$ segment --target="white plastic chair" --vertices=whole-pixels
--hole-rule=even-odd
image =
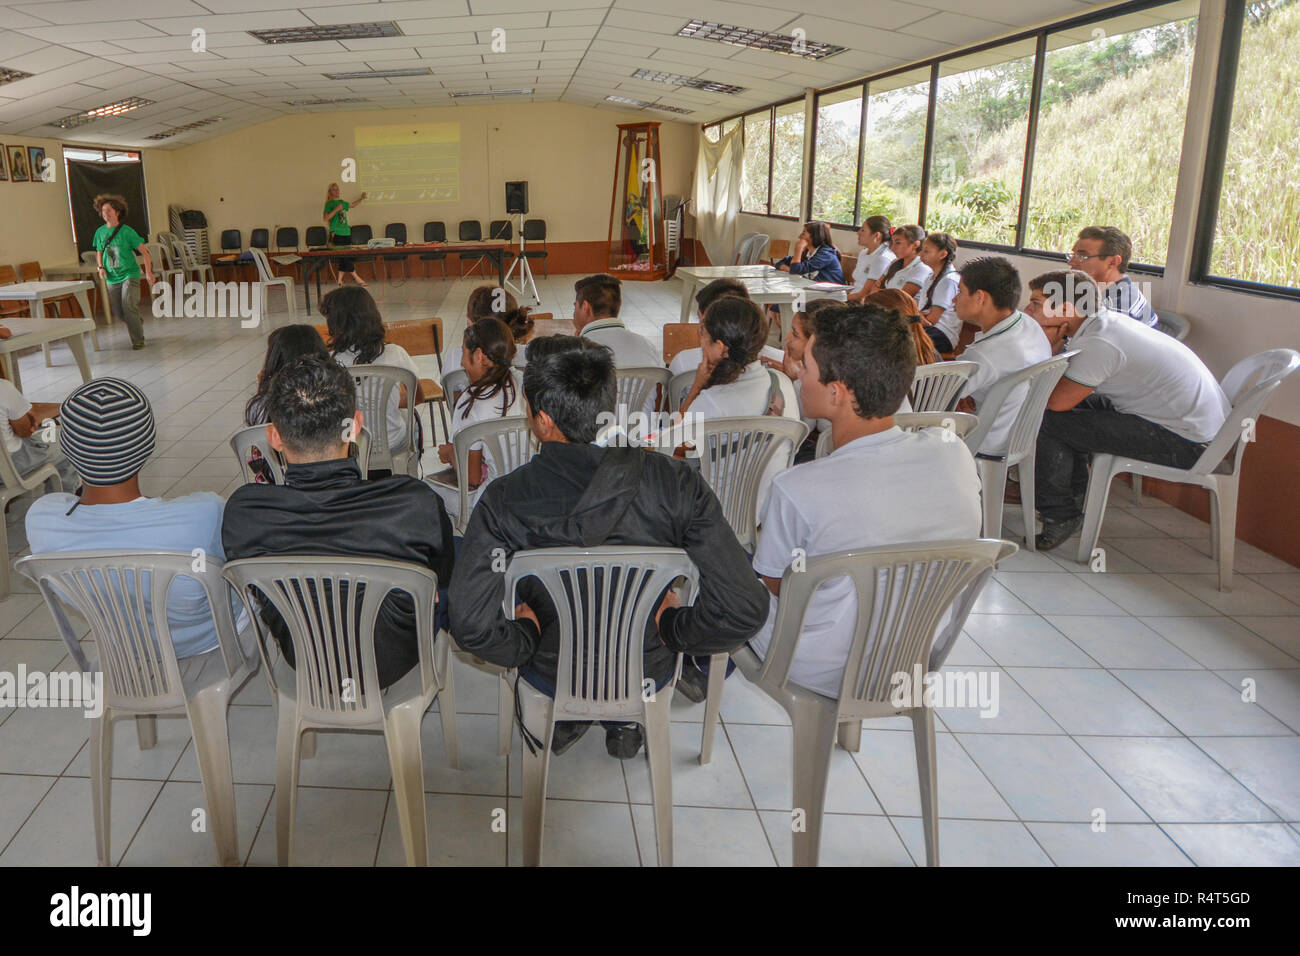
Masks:
[[[1035,466],[1037,437],[1048,400],[1074,352],[1067,352],[1003,377],[991,386],[980,409],[981,424],[965,440],[974,455],[981,484],[983,533],[987,537],[1000,537],[1002,533],[1003,505],[1008,469],[1017,465],[1027,551],[1035,551]],[[983,454],[979,450],[1008,399],[1015,390],[1027,388],[1010,432],[1006,454],[1000,457]]]
[[[740,247],[738,265],[754,265],[760,263],[767,255],[770,245],[770,236],[763,234],[755,234],[750,236],[746,242]]]
[[[667,386],[666,395],[668,411],[680,411],[681,407],[689,393],[697,373],[697,369],[689,369],[672,376]]]
[[[349,368],[357,383],[358,408],[363,412],[363,421],[371,423],[376,432],[382,436],[381,441],[371,441],[369,466],[376,470],[389,469],[395,474],[418,475],[420,450],[416,448],[416,430],[415,421],[418,380],[416,375],[407,369],[382,365],[356,365]],[[399,409],[403,417],[406,437],[405,447],[401,451],[391,452],[387,424],[390,405],[395,389],[406,388],[406,405]]]
[[[169,249],[164,248],[163,244],[159,242],[143,243],[142,247],[148,251],[154,266],[155,277],[164,284],[170,285],[172,277],[176,275],[183,275],[183,271],[174,261]]]
[[[140,749],[150,749],[156,744],[156,715],[187,714],[220,865],[239,864],[234,787],[227,720],[230,698],[257,669],[257,655],[251,646],[242,646],[236,633],[228,588],[222,578],[222,561],[209,555],[200,566],[191,552],[109,550],[31,555],[18,561],[15,567],[38,587],[77,666],[84,673],[102,672],[103,709],[90,732],[90,772],[97,859],[101,866],[111,865],[110,836],[112,721],[135,716]],[[219,647],[204,654],[178,661],[168,624],[166,607],[169,587],[179,577],[192,578],[204,588],[214,624]],[[96,664],[88,660],[64,609],[69,606],[88,622],[100,657]]]
[[[1218,562],[1220,591],[1231,590],[1235,545],[1235,531],[1241,463],[1246,443],[1255,439],[1255,424],[1272,394],[1283,380],[1300,368],[1300,352],[1290,349],[1270,349],[1239,361],[1222,380],[1221,387],[1233,406],[1226,420],[1191,469],[1181,469],[1108,454],[1093,454],[1077,560],[1083,563],[1089,562],[1099,537],[1112,479],[1117,475],[1127,473],[1206,488],[1210,493],[1212,555]]]
[[[1190,332],[1191,322],[1184,316],[1177,313],[1161,310],[1157,316],[1156,329],[1180,341],[1184,341]],[[1131,474],[1133,501],[1135,505],[1140,505],[1142,500],[1142,477],[1137,474]]]
[[[261,313],[265,316],[269,311],[269,298],[271,289],[277,287],[282,288],[286,296],[286,311],[293,312],[297,311],[294,289],[295,285],[293,278],[289,277],[277,277],[273,275],[265,252],[257,248],[250,248],[250,252],[254,260],[259,277],[257,284],[261,307]]]
[[[808,427],[803,421],[774,416],[707,419],[699,429],[700,439],[697,445],[702,476],[718,498],[723,514],[742,547],[752,553],[757,544],[758,498],[762,479],[770,463],[781,453],[785,469],[790,467],[795,453],[808,434]],[[727,665],[728,654],[710,655],[700,759],[701,765],[710,762]]]
[[[504,610],[513,620],[518,581],[535,576],[550,594],[558,616],[559,646],[554,699],[522,682],[518,685],[523,729],[541,742],[535,749],[526,738],[523,756],[524,865],[541,866],[545,804],[553,728],[558,721],[634,721],[645,727],[645,746],[649,764],[659,866],[672,866],[672,792],[669,712],[675,677],[660,691],[644,683],[644,633],[649,618],[656,612],[661,596],[676,579],[686,577],[689,586],[683,605],[693,601],[699,572],[681,549],[606,546],[592,549],[557,548],[515,552],[505,573]]]
[[[729,261],[733,265],[739,265],[744,264],[742,260],[742,255],[750,241],[758,233],[747,233],[741,235],[737,241]]]
[[[744,676],[784,708],[791,718],[793,737],[793,807],[803,810],[805,827],[793,831],[793,865],[817,866],[831,754],[840,725],[855,744],[864,719],[903,715],[912,720],[923,815],[927,865],[939,865],[937,761],[933,710],[925,706],[896,706],[890,699],[896,684],[894,675],[929,671],[936,632],[949,609],[966,597],[972,604],[971,586],[985,582],[998,562],[1016,552],[1015,544],[997,540],[958,540],[874,548],[810,557],[801,571],[787,570],[783,576],[771,643],[762,661],[747,645],[733,655]],[[819,584],[847,575],[856,584],[858,608],[854,638],[847,660],[839,698],[828,698],[789,681],[804,617]]]
[[[642,412],[658,388],[666,390],[670,383],[671,374],[668,369],[661,366],[616,368],[617,386],[616,406],[626,407],[628,414]]]
[[[232,436],[229,443],[239,463],[241,477],[244,483],[253,483],[257,480],[249,464],[252,454],[252,449],[256,447],[268,464],[277,485],[286,484],[284,470],[286,464],[280,454],[270,447],[266,437],[266,425],[247,426]],[[363,479],[368,475],[371,439],[368,428],[363,426],[350,450],[357,460]]]
[[[188,280],[204,283],[215,280],[215,273],[212,265],[199,262],[184,243],[177,243],[173,248],[179,262]]]
[[[293,864],[293,833],[303,732],[311,730],[382,731],[386,742],[407,865],[427,865],[428,854],[421,733],[422,718],[441,691],[440,714],[449,766],[457,767],[459,755],[448,641],[435,638],[436,576],[426,568],[409,563],[358,557],[284,556],[228,561],[222,574],[238,590],[251,617],[257,622],[258,639],[277,712],[276,764],[277,854],[279,866]],[[414,601],[419,664],[386,690],[379,690],[374,642],[376,620],[384,599],[392,592],[405,592]],[[253,588],[281,615],[291,636],[296,666],[292,676],[282,673],[287,666],[275,652],[256,609]]]
[[[448,370],[442,375],[441,384],[449,408],[454,409],[457,398],[469,385],[468,373],[461,366]]]
[[[8,599],[11,588],[7,530],[4,512],[11,500],[43,487],[42,493],[56,493],[62,491],[62,482],[56,466],[52,463],[43,464],[25,476],[19,474],[10,454],[5,447],[4,442],[0,440],[0,601]]]
[[[471,511],[470,498],[472,493],[467,480],[469,455],[473,445],[482,442],[485,446],[483,453],[485,461],[490,460],[496,478],[510,473],[530,460],[538,450],[525,416],[507,416],[471,425],[461,430],[452,441],[459,494],[459,513],[456,526],[456,534],[463,536],[469,521]]]
[[[966,361],[944,361],[931,364],[917,366],[913,383],[908,395],[914,412],[943,411],[953,411],[964,386],[977,367],[977,363]]]

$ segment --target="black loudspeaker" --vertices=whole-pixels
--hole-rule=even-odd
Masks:
[[[506,211],[508,215],[528,214],[528,181],[514,181],[505,183],[506,197]]]

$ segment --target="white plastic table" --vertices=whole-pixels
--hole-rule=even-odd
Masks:
[[[0,301],[23,301],[28,303],[30,316],[44,318],[45,314],[45,302],[70,294],[74,295],[84,318],[89,324],[80,331],[89,332],[95,351],[101,350],[97,338],[97,328],[93,320],[86,292],[95,285],[89,281],[63,281],[26,282],[0,286]],[[44,344],[44,356],[46,367],[51,366],[50,350],[47,339]],[[79,320],[57,319],[52,321],[70,322]]]
[[[63,279],[84,279],[94,282],[98,285],[101,311],[106,324],[111,324],[113,320],[108,298],[108,293],[106,277],[100,273],[98,269],[93,263],[89,264],[78,262],[74,263],[66,263],[50,267],[43,267],[42,271],[45,277],[52,280]]]
[[[679,267],[674,274],[682,280],[681,323],[691,322],[695,292],[716,278],[733,278],[745,286],[752,300],[760,304],[792,304],[801,292],[806,299],[829,298],[845,301],[849,287],[845,286],[820,287],[830,284],[817,282],[764,265]]]
[[[49,343],[66,340],[79,368],[83,382],[89,382],[92,377],[87,353],[82,336],[94,329],[94,320],[88,317],[72,318],[8,318],[3,325],[13,333],[11,338],[0,339],[0,363],[3,367],[7,378],[21,391],[21,382],[17,352],[24,349],[40,345],[45,347],[47,357]]]

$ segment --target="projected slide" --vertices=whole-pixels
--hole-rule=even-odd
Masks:
[[[415,127],[403,125],[358,127],[355,132],[358,185],[368,193],[368,203],[457,202],[460,196],[459,153],[459,123],[439,123]]]

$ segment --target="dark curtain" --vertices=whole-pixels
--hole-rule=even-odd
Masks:
[[[102,218],[92,206],[93,199],[100,194],[115,194],[123,197],[129,207],[124,222],[147,240],[149,236],[149,222],[144,189],[144,177],[142,163],[105,163],[70,160],[66,163],[74,229],[79,253],[93,249],[92,241],[96,231],[103,223]]]

